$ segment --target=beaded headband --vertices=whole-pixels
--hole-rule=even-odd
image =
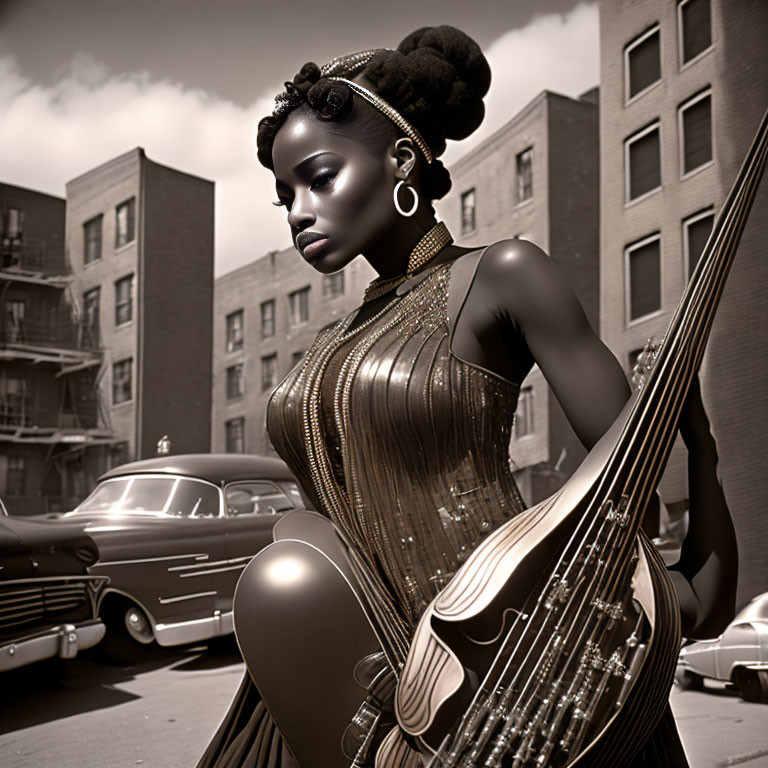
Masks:
[[[434,157],[427,143],[417,129],[410,123],[393,107],[382,98],[368,89],[342,75],[353,76],[361,71],[377,52],[390,49],[377,48],[338,57],[320,67],[321,76],[344,83],[388,118],[407,136],[411,139],[421,152],[428,164],[432,164]]]

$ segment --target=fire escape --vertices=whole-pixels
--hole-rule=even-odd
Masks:
[[[112,465],[122,442],[110,428],[106,411],[102,406],[98,384],[102,369],[103,353],[100,348],[98,312],[89,317],[77,307],[70,289],[72,278],[63,253],[49,254],[41,242],[4,237],[0,245],[0,365],[7,370],[0,389],[0,443],[7,449],[20,449],[24,446],[42,455],[42,470],[39,479],[47,511],[68,507],[92,489],[88,485],[100,472]]]

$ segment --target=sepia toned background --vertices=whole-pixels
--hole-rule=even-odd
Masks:
[[[0,496],[13,516],[72,509],[106,468],[155,454],[158,439],[169,437],[172,452],[274,453],[263,424],[268,393],[301,358],[320,328],[355,308],[374,273],[361,257],[337,275],[323,276],[306,265],[291,246],[284,211],[273,206],[273,179],[255,160],[255,124],[270,111],[274,96],[303,64],[370,47],[395,45],[422,24],[452,23],[476,37],[494,72],[485,121],[476,134],[445,152],[454,187],[436,209],[460,244],[477,245],[512,236],[532,240],[549,253],[571,282],[589,318],[628,373],[648,339],[660,341],[768,103],[768,6],[760,0],[449,1],[391,2],[376,8],[349,2],[116,2],[0,0],[0,318]],[[722,300],[702,369],[702,388],[718,446],[722,484],[736,525],[740,554],[739,605],[767,589],[768,473],[766,393],[768,188],[763,182]],[[525,500],[534,504],[560,486],[585,455],[539,370],[534,368],[522,389],[509,453]],[[653,527],[668,561],[673,562],[687,519],[686,453],[678,443],[661,487],[664,508]]]

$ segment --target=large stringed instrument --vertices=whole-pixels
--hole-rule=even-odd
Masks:
[[[666,464],[691,381],[699,369],[716,310],[768,157],[768,116],[766,112],[655,358],[642,388],[632,396],[615,422],[561,489],[493,532],[470,556],[423,613],[406,655],[403,636],[388,624],[377,582],[349,545],[346,552],[321,524],[295,514],[275,543],[254,558],[239,580],[234,609],[236,634],[248,668],[280,730],[303,768],[328,768],[369,765],[375,752],[375,768],[494,768],[617,767],[630,761],[659,721],[667,703],[680,642],[679,607],[664,564],[641,528],[645,511]],[[375,682],[384,676],[380,671],[365,675],[364,666],[377,649],[398,681],[394,704],[398,723],[379,746],[371,747],[373,734],[384,722]],[[273,663],[272,650],[287,647],[293,669]]]
[[[429,606],[419,621],[397,689],[396,710],[400,727],[418,741],[431,766],[472,768],[480,766],[546,767],[620,765],[632,757],[662,717],[671,685],[680,642],[679,609],[666,569],[641,528],[645,511],[669,457],[684,400],[699,368],[721,294],[765,166],[768,143],[766,114],[661,344],[648,379],[571,478],[558,492],[496,530],[476,549]]]

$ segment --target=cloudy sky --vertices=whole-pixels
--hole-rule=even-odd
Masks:
[[[394,47],[409,32],[421,26],[448,23],[464,29],[479,42],[489,59],[493,74],[485,123],[470,139],[450,147],[443,159],[449,164],[504,123],[544,88],[575,96],[597,84],[599,76],[598,3],[567,0],[392,0],[382,3],[342,0],[276,2],[265,0],[0,0],[0,180],[63,196],[65,181],[135,146],[142,146],[152,160],[216,181],[216,273],[221,274],[290,243],[284,212],[269,204],[275,198],[272,177],[255,159],[256,122],[271,110],[274,95],[307,59],[321,63],[339,54],[379,46]]]

